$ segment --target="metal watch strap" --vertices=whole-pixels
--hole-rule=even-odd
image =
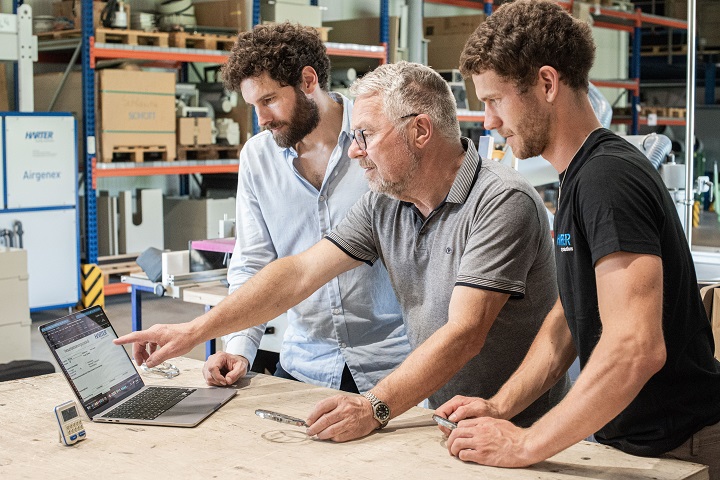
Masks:
[[[390,410],[388,405],[384,402],[379,399],[372,393],[368,391],[362,394],[371,404],[373,412],[373,416],[380,424],[377,430],[384,428],[388,424],[390,417]],[[387,415],[384,419],[378,416],[378,411],[379,407],[387,411]]]

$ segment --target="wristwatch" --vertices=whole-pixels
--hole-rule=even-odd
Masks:
[[[384,428],[387,424],[390,418],[390,409],[388,405],[379,399],[372,393],[368,391],[362,394],[366,398],[370,401],[373,411],[373,416],[380,424],[377,430]]]

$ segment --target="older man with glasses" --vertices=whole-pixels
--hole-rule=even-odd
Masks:
[[[522,360],[545,317],[557,300],[552,242],[544,206],[534,189],[514,171],[492,161],[481,159],[471,141],[460,136],[454,98],[447,83],[431,68],[412,63],[385,64],[356,82],[351,90],[357,95],[352,116],[353,138],[349,153],[364,170],[372,191],[364,195],[336,228],[317,244],[301,254],[274,262],[215,309],[187,324],[158,326],[117,339],[117,343],[135,343],[135,358],[151,365],[184,353],[194,345],[234,327],[256,324],[297,303],[336,275],[366,264],[384,263],[401,306],[412,353],[395,371],[362,396],[337,395],[318,403],[308,417],[308,434],[340,442],[365,436],[426,398],[433,409],[459,393],[495,392]],[[569,386],[566,375],[512,420],[520,425],[529,425],[560,401]]]

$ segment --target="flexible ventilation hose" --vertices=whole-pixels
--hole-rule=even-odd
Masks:
[[[659,135],[655,133],[647,135],[643,140],[642,145],[646,155],[650,161],[658,170],[665,160],[665,159],[670,153],[672,149],[672,143],[668,137],[664,135]]]

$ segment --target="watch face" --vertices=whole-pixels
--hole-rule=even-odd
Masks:
[[[384,404],[380,404],[375,407],[375,412],[379,421],[384,421],[388,419],[390,415],[390,411],[388,406]]]

